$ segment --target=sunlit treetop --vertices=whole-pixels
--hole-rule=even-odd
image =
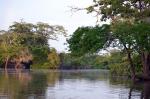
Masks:
[[[63,26],[57,25],[50,25],[47,23],[39,22],[36,24],[29,23],[23,22],[14,22],[14,24],[9,27],[9,31],[11,32],[22,33],[27,33],[32,34],[30,33],[38,34],[38,35],[46,37],[48,39],[52,39],[56,40],[58,35],[58,34],[62,34],[62,35],[66,36],[66,31]]]

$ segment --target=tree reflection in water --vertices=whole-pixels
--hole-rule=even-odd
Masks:
[[[26,90],[27,87],[29,82],[31,81],[31,76],[28,71],[21,72],[23,71],[19,70],[16,71],[12,70],[14,71],[10,70],[6,70],[8,71],[4,71],[0,72],[0,99],[2,98],[3,99],[3,98],[6,99],[18,99],[18,97],[20,94],[22,90]]]
[[[57,81],[59,77],[58,76],[59,73],[55,73],[47,72],[49,73],[39,72],[41,73],[37,72],[26,71],[18,70],[9,70],[7,71],[1,71],[0,74],[0,99],[29,99],[27,98],[36,99],[45,99],[45,93],[47,86],[54,86],[55,82],[56,81]]]
[[[120,76],[116,77],[118,76],[111,76],[109,77],[111,85],[115,85],[120,86],[118,85],[126,87],[126,88],[130,90],[126,91],[120,92],[120,99],[150,99],[150,81],[142,82],[140,82],[132,83],[130,79],[125,77]]]
[[[150,82],[148,81],[146,82],[144,82],[139,84],[137,83],[130,88],[129,95],[129,99],[135,99],[134,96],[135,98],[134,91],[135,90],[140,90],[140,95],[139,93],[140,97],[139,99],[150,99]],[[136,86],[138,86],[143,86],[140,88]]]
[[[70,99],[69,97],[73,97],[79,95],[79,99],[81,99],[84,97],[88,97],[88,95],[86,92],[90,91],[94,92],[90,95],[93,95],[93,93],[98,96],[101,97],[101,95],[106,99],[110,99],[104,97],[107,96],[106,97],[110,95],[111,97],[112,93],[120,96],[116,99],[150,99],[150,82],[140,83],[136,83],[132,84],[131,80],[127,77],[111,76],[109,76],[108,72],[104,72],[100,71],[101,72],[95,71],[89,72],[77,71],[70,72],[66,71],[65,72],[55,71],[44,71],[46,70],[40,71],[42,70],[36,71],[31,71],[15,70],[17,71],[11,70],[7,70],[9,71],[0,71],[0,99],[60,99],[61,96],[63,96],[71,91],[75,93],[71,93],[67,95],[69,95],[67,99]],[[80,95],[84,94],[86,96],[80,96]],[[73,90],[74,87],[77,90]],[[99,97],[91,96],[93,97],[97,98]],[[102,88],[106,88],[107,89],[102,89]],[[76,99],[77,98],[72,98],[72,99]],[[85,84],[87,85],[83,85],[83,83]]]

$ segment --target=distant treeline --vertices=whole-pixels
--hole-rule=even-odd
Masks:
[[[111,70],[109,71],[113,74],[122,75],[130,75],[130,64],[129,64],[127,56],[125,52],[123,51],[115,50],[111,50],[109,54],[103,55],[93,55],[95,54],[80,56],[81,57],[77,56],[70,55],[72,54],[70,53],[63,53],[59,54],[61,60],[60,67],[58,68],[63,69],[104,69]],[[134,54],[133,60],[136,65],[136,69],[137,73],[140,73],[141,71],[141,64],[139,58],[135,55]]]

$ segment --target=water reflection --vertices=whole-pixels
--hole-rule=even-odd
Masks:
[[[45,70],[33,71],[24,71],[20,70],[14,71],[13,70],[3,71],[1,69],[0,74],[0,99],[150,99],[150,82],[142,83],[132,83],[127,77],[111,76],[110,76],[108,71],[93,70],[83,71],[51,71]]]
[[[31,75],[25,72],[15,71],[16,72],[12,71],[2,71],[0,74],[0,99],[18,99],[18,97],[23,90],[26,90],[27,87],[29,82],[31,81]]]
[[[37,72],[25,71],[19,70],[15,71],[9,70],[7,71],[1,71],[0,74],[0,99],[45,99],[45,91],[48,85],[49,86],[54,86],[56,80],[58,80],[58,74],[60,73],[48,72],[50,73]]]
[[[135,94],[136,90],[140,92],[137,94],[140,98],[138,99],[150,99],[150,82],[144,82],[146,83],[141,84],[143,83],[136,83],[136,85],[134,84],[135,85],[131,86],[129,93],[129,99],[135,99],[134,98]],[[133,98],[132,98],[132,97],[133,97]]]

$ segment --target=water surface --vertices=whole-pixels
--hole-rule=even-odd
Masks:
[[[0,99],[150,99],[150,84],[149,82],[143,83],[139,83],[133,84],[128,77],[110,76],[109,71],[103,70],[82,70],[62,71],[58,71],[40,70],[22,71],[20,70],[16,71],[12,70],[6,71],[1,70],[0,73]]]

